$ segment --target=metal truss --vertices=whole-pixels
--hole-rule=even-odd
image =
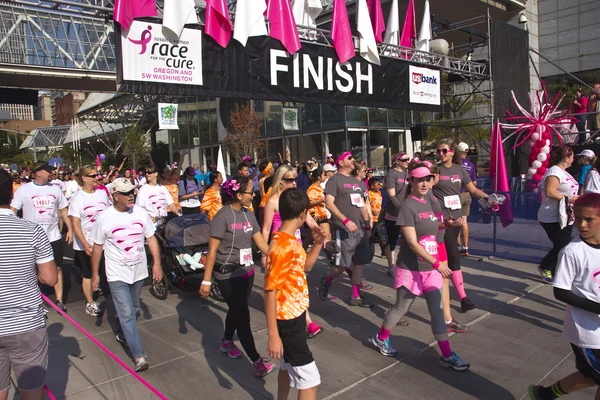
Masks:
[[[0,63],[95,71],[115,71],[116,65],[113,25],[108,19],[108,12],[112,13],[112,8],[91,4],[95,3],[111,3],[106,0],[55,1],[23,0],[12,0],[8,2],[0,2]]]

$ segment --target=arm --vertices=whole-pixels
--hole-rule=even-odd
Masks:
[[[206,264],[205,265],[203,282],[212,282],[212,273],[213,271],[218,249],[222,240],[220,238],[210,237],[209,246]],[[199,292],[202,297],[208,297],[210,290],[211,285],[207,284],[202,284]]]
[[[546,197],[559,201],[563,199],[565,196],[558,193],[557,190],[560,183],[558,177],[554,176],[548,176],[545,180],[545,189],[544,187]],[[574,203],[578,196],[568,198],[569,203]]]
[[[335,197],[329,194],[326,194],[325,201],[326,206],[332,215],[334,217],[342,221],[344,221],[346,218],[339,210],[335,205]],[[349,221],[346,226],[350,232],[355,232],[359,229],[353,221]]]
[[[267,327],[269,339],[268,340],[268,355],[275,359],[280,359],[283,355],[283,346],[277,328],[277,290],[265,291],[265,311],[267,322]]]
[[[486,193],[476,188],[475,184],[473,182],[469,182],[465,187],[466,190],[474,197],[478,199],[482,198],[487,197]]]
[[[395,208],[400,208],[401,202],[401,201],[396,195],[396,193],[395,188],[390,188],[388,189],[387,190],[388,200],[392,203]]]
[[[16,214],[17,214],[19,210],[17,208],[10,206],[10,209]]]
[[[371,209],[370,202],[362,200],[365,205],[366,206],[361,208],[361,215],[365,224],[365,226],[372,226],[372,222],[373,218],[372,217],[372,213]]]
[[[307,255],[305,264],[304,271],[307,272],[311,271],[317,261],[321,249],[324,242],[326,238],[322,230],[319,227],[311,229],[313,238],[313,246]]]
[[[54,260],[43,263],[37,265],[38,274],[38,278],[39,282],[52,287],[58,282],[58,271],[56,266]]]
[[[71,220],[68,215],[68,211],[67,207],[63,207],[65,208],[60,209],[60,213],[64,222],[67,227],[68,230],[65,236],[65,240],[69,245],[72,244],[73,240],[73,227],[71,221]]]
[[[98,290],[99,280],[99,270],[100,262],[103,250],[103,245],[101,245],[94,243],[92,253],[91,259],[92,273],[92,278],[91,280],[92,288],[94,291]]]
[[[269,240],[269,236],[271,231],[273,220],[275,212],[275,203],[274,198],[272,195],[267,202],[264,208],[262,234],[264,241],[266,242]],[[262,253],[265,255],[267,253]]]
[[[81,219],[78,217],[72,216],[72,222],[73,230],[77,238],[81,243],[83,247],[85,252],[88,256],[92,256],[92,247],[86,240],[81,227]]]
[[[162,275],[163,273],[161,264],[160,253],[160,248],[156,238],[153,234],[152,236],[146,238],[147,243],[151,254],[153,259],[153,265],[152,269],[153,281],[157,282],[162,280]]]
[[[553,287],[554,295],[556,299],[570,305],[584,310],[596,314],[600,314],[600,303],[595,302],[591,300],[584,298],[578,296],[571,291],[564,289]]]
[[[265,240],[262,233],[260,232],[256,232],[256,233],[252,235],[252,237],[254,241],[261,253],[265,255],[268,254],[269,248],[269,246]]]
[[[197,191],[189,194],[179,196],[179,200],[186,200],[195,197],[199,196],[202,193]]]

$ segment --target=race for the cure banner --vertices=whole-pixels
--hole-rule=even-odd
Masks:
[[[434,105],[441,105],[441,90],[440,71],[431,69],[418,67],[411,65],[409,69],[409,99],[411,103]]]
[[[358,55],[344,63],[339,63],[335,48],[303,41],[301,49],[291,57],[278,40],[265,36],[249,38],[245,47],[235,40],[230,40],[227,48],[222,48],[210,36],[201,34],[201,30],[185,28],[180,41],[170,41],[161,33],[161,25],[135,21],[128,33],[118,35],[117,48],[117,91],[127,93],[175,96],[201,96],[296,102],[363,106],[433,111],[440,111],[439,80],[439,71],[423,68],[415,69],[426,71],[423,85],[413,82],[409,69],[411,62],[407,60],[382,56],[380,66],[369,63]],[[438,88],[436,99],[427,96],[426,101],[410,102],[409,97],[409,83],[420,88],[433,84],[429,72],[435,73]],[[287,112],[282,123],[290,130],[295,130],[297,122],[292,109]]]
[[[155,82],[171,84],[202,85],[203,81],[202,68],[202,31],[193,29],[184,29],[179,39],[167,30],[163,32],[162,25],[139,21],[134,21],[128,31],[121,31],[121,42],[122,67],[123,79],[144,82]]]

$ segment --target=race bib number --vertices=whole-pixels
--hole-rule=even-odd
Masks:
[[[351,194],[350,193],[351,203],[351,204],[355,206],[360,208],[364,207],[364,203],[361,194],[355,193]]]
[[[419,244],[426,250],[428,254],[435,257],[438,253],[438,246],[434,236],[424,236],[426,237],[422,237],[419,241]]]
[[[55,217],[55,202],[56,200],[54,196],[39,196],[32,198],[34,209],[34,222],[35,222],[41,225],[46,225],[51,224]]]
[[[240,264],[243,266],[249,266],[253,265],[253,262],[252,251],[249,247],[248,249],[240,249]]]
[[[461,209],[461,202],[459,196],[460,195],[453,195],[451,196],[445,196],[444,199],[444,203],[445,207],[452,210],[456,210]]]

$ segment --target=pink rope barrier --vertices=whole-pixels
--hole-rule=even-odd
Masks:
[[[44,391],[45,391],[47,395],[50,400],[57,400],[56,398],[47,386],[48,385],[44,385]]]
[[[43,300],[53,307],[58,313],[69,321],[95,344],[114,360],[125,369],[159,398],[163,400],[168,400],[168,398],[138,374],[130,367],[102,344],[74,320],[60,309],[48,298],[42,294]],[[45,387],[47,393],[51,400],[56,399],[51,394],[51,392]]]

